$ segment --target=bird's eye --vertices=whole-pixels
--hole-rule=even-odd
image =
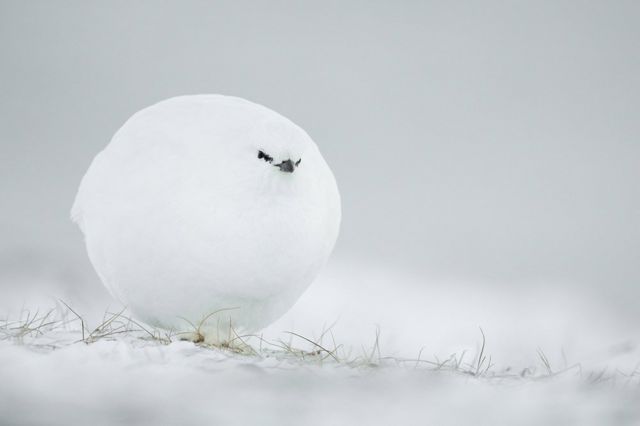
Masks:
[[[295,162],[295,165],[296,167],[299,166],[300,162],[301,164],[301,159],[299,159],[299,160]]]
[[[258,155],[258,159],[264,159],[264,161],[271,163],[273,160],[273,158],[267,154],[260,150],[259,149]]]

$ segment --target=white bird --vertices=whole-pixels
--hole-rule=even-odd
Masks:
[[[70,215],[83,231],[90,261],[107,289],[139,318],[152,325],[180,332],[199,330],[195,338],[219,344],[228,337],[228,330],[254,332],[270,324],[284,314],[312,282],[329,257],[338,235],[341,218],[340,196],[333,174],[315,144],[306,132],[286,118],[265,107],[240,98],[218,95],[197,95],[172,98],[146,108],[133,115],[114,136],[109,145],[96,156],[81,183]]]

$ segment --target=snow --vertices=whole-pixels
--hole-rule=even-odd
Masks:
[[[637,389],[582,383],[574,377],[535,381],[494,381],[462,377],[448,373],[392,367],[355,369],[341,366],[287,365],[270,358],[260,359],[244,358],[197,347],[190,343],[178,342],[166,346],[137,344],[133,341],[117,340],[68,346],[49,353],[41,353],[5,342],[0,347],[0,375],[4,384],[0,391],[0,415],[8,424],[183,424],[399,424],[458,424],[469,422],[476,424],[631,424],[632,419],[637,419],[639,398]]]
[[[332,424],[413,424],[630,425],[640,422],[640,350],[636,323],[624,321],[591,299],[556,294],[545,303],[529,294],[505,290],[486,292],[486,286],[434,281],[396,270],[387,270],[366,264],[334,262],[287,315],[263,332],[263,344],[256,338],[246,338],[258,353],[245,353],[175,341],[170,343],[153,338],[125,319],[126,313],[116,316],[104,333],[88,334],[106,318],[78,303],[74,310],[87,319],[84,344],[78,320],[59,301],[48,319],[31,322],[32,329],[55,318],[65,319],[29,333],[16,328],[35,316],[35,308],[26,301],[22,312],[7,313],[0,341],[0,418],[3,424],[150,424],[194,425],[199,424]],[[317,342],[337,356],[339,362],[300,337],[284,332],[288,330]],[[482,339],[479,326],[486,336],[483,363],[475,376]],[[38,300],[38,319],[47,315],[46,304]],[[307,353],[283,350],[282,343]],[[114,305],[105,310],[119,313]],[[22,322],[10,322],[21,316]]]

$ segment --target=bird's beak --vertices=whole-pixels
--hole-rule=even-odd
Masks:
[[[284,172],[291,173],[295,170],[295,166],[293,162],[289,159],[280,163],[274,166],[279,167],[280,171]]]

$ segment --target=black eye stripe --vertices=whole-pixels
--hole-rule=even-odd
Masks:
[[[259,150],[258,154],[258,158],[260,159],[264,159],[266,161],[270,163],[273,161],[273,158],[267,154],[260,150]]]
[[[258,153],[258,159],[262,159],[267,162],[270,163],[274,162],[273,161],[273,157],[270,156],[261,150],[259,150]],[[300,158],[294,163],[296,167],[300,165],[302,159]]]

